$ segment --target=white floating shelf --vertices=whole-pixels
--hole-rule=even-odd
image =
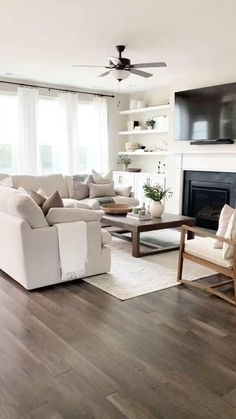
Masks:
[[[153,152],[131,152],[123,151],[125,152],[120,152],[117,154],[122,155],[130,155],[139,157],[140,156],[167,156],[168,154],[167,152],[161,151],[157,152],[159,151]]]
[[[157,134],[161,134],[168,133],[168,131],[162,131],[154,129],[149,129],[151,130],[139,130],[125,131],[121,131],[120,130],[119,135],[138,135]]]
[[[160,105],[148,107],[143,108],[135,109],[124,110],[119,112],[120,115],[125,115],[141,113],[150,112],[161,110],[165,110],[169,109],[169,104],[164,104],[166,105]]]

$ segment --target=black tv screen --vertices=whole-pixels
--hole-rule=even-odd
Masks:
[[[185,91],[175,93],[175,140],[186,141],[193,140],[232,140],[236,139],[236,83],[227,84]]]

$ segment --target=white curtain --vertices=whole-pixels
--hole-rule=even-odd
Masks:
[[[78,108],[77,110],[78,102],[78,98],[77,94],[73,93],[59,93],[59,101],[61,105],[64,125],[64,151],[63,166],[62,171],[67,174],[71,175],[76,172],[76,144],[78,148],[78,144],[79,139],[78,132]]]
[[[108,146],[109,148],[108,139],[108,125],[107,106],[107,102],[106,98],[97,96],[93,99],[94,117],[95,134],[94,143],[94,148],[97,152],[96,165],[95,169],[101,172],[107,172],[109,163],[108,160]]]
[[[38,162],[37,130],[37,116],[38,96],[39,92],[37,89],[22,87],[18,87],[19,109],[19,149],[17,165],[17,169],[18,173],[31,174],[37,174]]]

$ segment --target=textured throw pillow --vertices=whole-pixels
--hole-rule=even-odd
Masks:
[[[234,210],[233,214],[230,219],[227,230],[225,236],[226,239],[235,240],[236,240],[236,210]],[[234,246],[231,245],[227,243],[224,243],[223,246],[223,255],[224,259],[231,259],[233,256],[234,250]]]
[[[76,175],[73,177],[73,181],[74,195],[73,194],[74,199],[80,200],[85,199],[89,197],[89,188],[88,184],[91,183],[93,183],[93,178],[91,175],[87,175],[82,182],[79,178],[85,175]]]
[[[114,183],[112,182],[110,183],[103,184],[99,184],[93,183],[89,184],[90,198],[105,197],[111,197],[115,196],[114,185]]]
[[[60,208],[64,207],[63,202],[61,196],[60,196],[58,191],[56,191],[50,195],[44,202],[42,206],[42,211],[46,216],[50,208]]]
[[[104,175],[99,174],[99,173],[94,170],[92,170],[92,175],[95,183],[98,184],[104,184],[111,183],[112,181],[112,171],[109,171]]]
[[[122,186],[118,186],[116,187],[115,188],[115,193],[120,196],[122,196],[129,197],[132,189],[132,186],[126,186],[120,187]]]
[[[46,200],[46,198],[38,192],[37,192],[33,190],[31,190],[31,195],[30,195],[31,197],[34,201],[39,207],[42,207],[44,203]]]
[[[225,236],[230,219],[234,212],[234,208],[233,208],[226,204],[222,209],[220,214],[218,228],[216,235],[223,237],[225,237]],[[222,249],[223,247],[223,243],[216,239],[214,243],[214,248],[217,249]]]

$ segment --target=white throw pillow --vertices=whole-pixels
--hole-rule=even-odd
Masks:
[[[230,219],[234,212],[234,208],[233,208],[226,204],[222,209],[220,214],[218,228],[216,235],[223,237],[225,237],[228,225],[229,225]],[[216,239],[214,242],[214,248],[217,249],[222,249],[223,247],[223,243]]]
[[[46,217],[47,220],[50,226],[59,223],[64,223],[80,221],[84,221],[88,222],[93,221],[100,221],[104,213],[101,211],[92,210],[79,208],[51,208],[48,213]]]
[[[132,189],[132,186],[116,186],[115,189],[115,193],[120,196],[122,196],[129,197]]]
[[[102,175],[100,174],[94,170],[92,170],[92,175],[95,183],[98,184],[102,184],[111,183],[112,181],[112,171],[108,171],[106,174]]]
[[[225,236],[226,239],[235,240],[236,240],[236,210],[234,210],[234,212],[230,219],[227,230]],[[223,246],[223,255],[224,259],[232,259],[234,252],[234,246],[231,245],[227,243],[224,243]]]
[[[112,181],[111,183],[101,184],[97,184],[93,183],[89,184],[90,198],[108,197],[112,197],[115,196],[114,185],[114,184]]]

